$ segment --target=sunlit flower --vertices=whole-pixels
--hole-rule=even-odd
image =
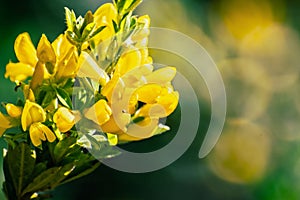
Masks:
[[[106,26],[105,27],[100,33],[96,35],[93,39],[95,42],[95,44],[98,44],[103,41],[114,36],[115,32],[113,22],[117,22],[118,13],[114,5],[110,3],[105,3],[97,9],[93,15],[94,17],[94,21],[96,25],[96,28],[98,28],[102,26]]]
[[[11,81],[22,81],[29,77],[33,75],[34,69],[36,64],[38,60],[36,53],[36,50],[32,42],[28,33],[22,33],[16,38],[14,46],[15,54],[19,61],[18,63],[14,63],[10,62],[6,65],[6,71],[5,76],[7,79],[9,76]]]
[[[41,143],[41,141],[46,141],[46,137],[49,142],[53,142],[56,138],[54,134],[46,125],[42,124],[42,122],[45,122],[46,118],[46,114],[42,107],[39,105],[35,103],[28,100],[27,100],[24,107],[21,117],[21,122],[22,128],[25,132],[29,127],[29,134],[33,145],[38,147]]]
[[[79,58],[78,64],[79,68],[77,75],[79,77],[88,77],[99,82],[101,86],[107,85],[105,84],[109,81],[109,77],[105,71],[100,68],[99,67],[92,57],[86,52],[82,52]]]
[[[5,107],[7,112],[10,117],[17,118],[21,116],[22,112],[22,107],[20,107],[10,103],[7,103]]]
[[[52,44],[52,46],[58,59],[55,68],[55,76],[58,80],[59,79],[63,77],[75,77],[78,70],[78,64],[77,66],[78,59],[78,55],[75,46],[72,45],[67,39],[65,35],[61,34]]]
[[[91,107],[85,112],[85,117],[91,120],[100,125],[101,125],[108,121],[109,120],[112,113],[111,109],[105,100],[102,99],[98,101]]]
[[[136,52],[129,54],[127,54],[128,58],[125,57],[128,62],[120,62],[111,80],[102,88],[101,92],[107,99],[112,111],[112,114],[109,120],[105,123],[101,125],[101,129],[105,132],[113,133],[119,135],[119,141],[125,141],[138,140],[147,138],[153,136],[158,128],[159,124],[159,118],[163,118],[169,116],[176,108],[178,103],[179,95],[170,84],[176,73],[176,69],[173,67],[166,67],[153,71],[153,66],[149,64],[138,66],[136,60],[138,53]],[[133,61],[133,69],[129,69],[131,58]],[[138,118],[140,119],[138,122],[132,123],[130,121]],[[143,103],[140,107],[138,102]]]
[[[56,125],[60,132],[66,132],[68,131],[74,126],[75,122],[75,117],[72,112],[68,109],[64,107],[60,107],[55,113],[53,117],[53,121],[57,124]]]
[[[54,134],[47,126],[43,124],[38,122],[39,123],[35,123],[31,124],[30,128],[29,129],[30,138],[32,142],[33,145],[36,146],[36,147],[41,145],[42,141],[46,141],[47,140],[50,142],[54,142],[56,138]]]
[[[28,33],[21,33],[17,38],[15,42],[15,52],[19,62],[16,63],[10,62],[6,65],[6,70],[5,77],[8,78],[9,76],[11,81],[20,82],[25,80],[29,77],[34,76],[32,81],[41,82],[34,79],[50,78],[50,74],[55,74],[57,79],[59,79],[62,77],[75,77],[77,70],[77,55],[76,48],[72,45],[69,42],[64,35],[61,35],[51,44],[47,38],[44,34],[41,37],[36,50],[33,44]]]
[[[12,125],[10,121],[7,116],[3,115],[0,111],[0,138],[6,130],[7,129],[12,127]]]
[[[42,107],[40,105],[33,102],[31,102],[28,100],[27,100],[24,107],[21,118],[21,122],[22,128],[25,132],[31,124],[38,122],[44,122],[46,119],[46,114]]]

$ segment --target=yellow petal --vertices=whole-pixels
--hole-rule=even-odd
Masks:
[[[117,135],[108,133],[105,134],[107,134],[107,138],[110,145],[114,146],[118,144],[118,139]]]
[[[107,122],[101,125],[101,130],[104,132],[113,133],[117,134],[118,132],[123,131],[125,132],[127,130],[126,127],[130,122],[131,118],[130,114],[126,113],[121,113],[121,114],[114,116],[113,114]]]
[[[179,94],[176,90],[175,92],[169,93],[165,95],[159,96],[157,99],[157,104],[162,105],[165,111],[165,115],[161,116],[164,117],[165,117],[171,114],[176,108],[178,104],[179,96]]]
[[[103,95],[107,98],[110,103],[112,98],[113,93],[123,91],[125,86],[124,83],[118,74],[115,73],[114,75],[108,83],[102,88],[101,93]]]
[[[74,126],[75,122],[75,117],[71,112],[71,111],[64,107],[60,107],[55,113],[53,117],[53,121],[57,124],[56,125],[60,132],[66,132],[68,131]]]
[[[109,80],[109,78],[107,74],[104,70],[100,68],[93,58],[86,52],[82,52],[79,58],[78,64],[79,70],[77,74],[77,76],[82,77],[88,77],[95,80],[99,81],[99,82],[103,87]]]
[[[21,122],[22,128],[25,132],[29,126],[34,123],[39,122],[44,122],[46,119],[46,114],[42,107],[39,105],[28,100],[27,99],[22,113],[21,120]]]
[[[14,48],[16,55],[19,61],[25,64],[27,64],[33,67],[35,66],[38,60],[36,55],[36,51],[34,45],[33,45],[31,40],[29,34],[25,32],[19,35],[18,36],[15,41]]]
[[[10,80],[14,82],[16,81],[19,82],[26,80],[27,78],[32,76],[34,72],[34,67],[31,66],[31,65],[19,62],[20,63],[11,63],[11,62],[6,65],[6,69],[5,78],[11,77],[10,78]]]
[[[5,131],[7,129],[12,127],[11,123],[7,117],[8,116],[3,115],[0,111],[0,138]]]
[[[147,80],[146,80],[145,76],[151,74],[153,70],[153,66],[148,64],[147,65],[143,65],[139,67],[133,69],[128,72],[122,76],[122,81],[123,79],[124,83],[126,86],[127,87],[137,88],[145,84],[146,84]]]
[[[73,48],[74,47],[68,40],[64,34],[60,34],[54,41],[55,42],[51,42],[53,43],[51,44],[58,58],[62,58],[63,57],[68,53],[69,49]]]
[[[43,124],[40,124],[41,128],[42,128],[43,132],[46,136],[47,140],[50,142],[54,142],[56,139],[55,135],[48,127]]]
[[[149,15],[145,15],[138,17],[138,18],[137,22],[140,23],[141,23],[145,25],[143,26],[148,28],[150,25],[150,19]]]
[[[137,67],[140,67],[142,63],[142,56],[140,51],[138,50],[132,50],[122,55],[119,59],[117,63],[115,68],[115,72],[120,74],[121,76],[127,72]]]
[[[156,99],[160,94],[162,90],[162,87],[160,85],[156,84],[147,84],[137,89],[135,93],[137,94],[137,97],[139,101],[149,104],[152,104],[156,102]]]
[[[172,67],[166,67],[159,69],[155,71],[147,76],[146,77],[146,78],[149,84],[150,83],[165,84],[171,81],[172,81],[176,74],[176,68]]]
[[[35,97],[33,91],[31,90],[29,85],[25,85],[23,88],[23,91],[25,99],[31,101],[31,102],[35,102]]]
[[[57,79],[60,79],[62,77],[74,77],[76,74],[78,70],[78,66],[77,61],[78,61],[77,56],[76,49],[77,48],[73,47],[69,49],[69,50],[57,65],[56,68],[56,73],[55,75]]]
[[[47,38],[43,33],[42,36],[38,44],[37,51],[37,56],[40,62],[41,61],[42,63],[46,63],[48,62],[53,64],[54,66],[56,61],[56,56],[54,50],[51,45]]]
[[[37,147],[38,146],[40,146],[42,142],[41,141],[40,134],[41,136],[41,131],[37,124],[32,124],[30,127],[29,132],[30,138],[33,145]]]
[[[105,3],[96,10],[94,14],[94,20],[97,26],[97,27],[104,26],[112,26],[112,21],[113,19],[116,23],[117,22],[117,18],[118,14],[116,9],[114,5],[110,3]]]
[[[109,120],[112,113],[112,111],[111,109],[105,100],[101,99],[102,100],[97,101],[94,105],[85,112],[85,117],[91,120],[100,125],[101,125],[108,121]]]
[[[30,88],[34,91],[37,87],[41,85],[44,79],[45,73],[45,67],[43,63],[39,61],[37,64],[33,74],[32,79],[30,83]]]
[[[136,141],[148,138],[152,136],[153,136],[155,130],[157,129],[158,123],[159,122],[157,118],[149,119],[151,118],[145,118],[145,119],[137,124],[133,124],[129,126],[127,132],[122,134],[118,136],[119,141]]]
[[[6,109],[7,112],[10,117],[17,118],[21,116],[22,112],[22,108],[18,106],[14,106],[16,105],[9,103],[5,105]]]

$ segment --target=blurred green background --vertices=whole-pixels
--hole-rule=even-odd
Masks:
[[[202,82],[193,82],[193,86],[198,89],[201,108],[201,122],[197,137],[191,146],[180,159],[163,169],[154,172],[142,174],[131,174],[117,171],[102,165],[93,173],[86,177],[58,188],[53,193],[55,200],[104,199],[205,199],[213,200],[226,199],[240,199],[247,200],[262,199],[267,200],[300,199],[300,108],[299,77],[300,27],[299,14],[300,2],[279,0],[250,0],[246,1],[234,0],[146,0],[137,10],[137,14],[150,14],[152,26],[170,28],[186,34],[200,43],[209,53],[216,63],[223,77],[227,94],[228,108],[226,123],[221,137],[213,151],[205,159],[198,159],[198,152],[209,122],[210,113],[208,93]],[[25,0],[17,2],[5,0],[1,2],[0,12],[1,18],[0,27],[0,102],[15,102],[19,94],[12,92],[15,85],[4,78],[5,66],[9,60],[16,61],[13,49],[14,40],[20,32],[29,32],[35,45],[43,32],[52,41],[57,35],[65,30],[64,17],[64,6],[71,8],[78,14],[82,15],[88,10],[95,11],[98,6],[107,1],[72,1],[60,0],[44,1]],[[157,149],[172,139],[176,131],[171,132],[151,139],[126,145],[125,148],[139,153]],[[167,120],[169,125],[175,124],[178,118],[178,111]],[[184,61],[171,59],[170,64],[184,66]],[[5,147],[5,143],[0,139],[1,148]],[[1,171],[0,182],[4,181]],[[153,59],[163,59],[158,55]],[[0,192],[0,200],[5,198]]]

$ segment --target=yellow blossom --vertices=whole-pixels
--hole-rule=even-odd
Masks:
[[[17,118],[21,116],[22,112],[22,108],[13,104],[9,103],[5,106],[7,112],[10,117]]]
[[[60,132],[66,132],[68,131],[74,126],[75,122],[75,117],[72,112],[68,109],[64,107],[60,107],[55,113],[53,117],[53,121],[57,124],[56,125]]]
[[[145,118],[145,119],[135,124],[133,124],[129,125],[127,132],[122,132],[118,137],[119,141],[136,141],[148,138],[153,136],[155,132],[155,131],[158,127],[158,122],[159,122],[158,118]]]
[[[126,73],[122,76],[114,75],[101,92],[107,97],[109,104],[111,104],[112,114],[110,119],[105,123],[101,127],[103,131],[119,135],[119,141],[139,140],[145,138],[151,137],[158,128],[159,122],[159,118],[167,117],[176,109],[179,99],[179,95],[177,91],[175,91],[170,83],[175,76],[176,72],[175,68],[171,67],[167,67],[152,71],[154,67],[149,67],[146,65],[144,66],[135,68]],[[141,121],[135,124],[130,124],[132,114],[134,118],[142,117]],[[145,104],[137,110],[137,103],[142,102]]]
[[[41,61],[43,63],[50,63],[54,65],[56,61],[56,56],[53,47],[52,48],[51,44],[45,35],[46,34],[42,34],[42,37],[41,37],[37,47],[37,56],[40,62]]]
[[[31,124],[29,131],[30,137],[31,140],[33,145],[37,147],[37,146],[41,145],[42,141],[46,141],[47,140],[50,142],[54,142],[56,138],[53,132],[45,125],[39,122]]]
[[[111,109],[105,100],[102,99],[98,101],[91,107],[85,112],[85,117],[91,120],[100,125],[101,125],[108,121],[109,120],[112,113],[112,111]]]
[[[10,121],[7,116],[3,115],[0,111],[0,137],[2,136],[6,129],[11,128],[12,126],[11,122]]]
[[[54,50],[57,57],[57,62],[55,68],[55,76],[58,80],[59,79],[63,77],[75,77],[78,70],[78,64],[77,66],[78,58],[78,54],[75,47],[69,42],[65,35],[61,34],[55,40],[52,44],[52,46]]]
[[[39,122],[44,122],[46,119],[46,114],[42,107],[39,105],[33,102],[31,102],[28,100],[27,100],[24,107],[21,118],[21,122],[22,128],[25,132],[29,126],[34,123]]]
[[[109,81],[109,77],[105,71],[101,69],[90,55],[86,52],[82,52],[79,58],[78,64],[79,68],[79,70],[77,74],[78,77],[88,77],[99,82],[101,86],[107,85],[105,84]]]
[[[74,77],[78,69],[77,64],[77,55],[76,48],[71,44],[69,42],[64,35],[61,35],[51,44],[47,38],[46,35],[42,34],[36,49],[33,44],[28,33],[21,33],[17,38],[15,42],[15,52],[19,62],[16,63],[10,62],[6,65],[6,70],[5,77],[8,78],[9,76],[11,81],[20,82],[25,80],[29,77],[34,76],[32,81],[31,88],[36,88],[43,79],[48,79],[51,74],[56,76],[58,80],[63,77]]]
[[[93,40],[94,40],[96,45],[107,39],[108,39],[114,36],[115,32],[114,30],[113,21],[117,22],[118,13],[114,5],[110,3],[105,3],[97,9],[93,15],[94,17],[94,21],[96,25],[96,28],[98,28],[102,26],[105,26],[105,28],[99,33],[95,36],[94,36]]]
[[[11,81],[22,81],[26,79],[33,74],[35,66],[38,60],[37,56],[36,55],[36,51],[28,33],[22,33],[16,38],[14,46],[15,54],[19,61],[18,63],[14,63],[10,62],[6,65],[6,71],[5,76],[7,79],[9,76]]]

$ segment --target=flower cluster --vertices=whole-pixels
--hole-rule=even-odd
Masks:
[[[4,103],[6,114],[0,113],[0,136],[4,136],[9,145],[5,166],[6,181],[4,191],[9,194],[12,190],[18,198],[31,195],[35,192],[55,187],[58,183],[76,178],[84,171],[95,166],[94,159],[86,155],[85,149],[110,149],[103,152],[98,152],[95,159],[110,157],[118,154],[108,147],[123,142],[145,139],[170,129],[166,125],[160,124],[160,119],[169,116],[177,107],[179,96],[172,86],[171,82],[175,76],[177,70],[173,67],[167,67],[155,69],[147,48],[150,22],[149,16],[135,16],[132,12],[141,1],[137,0],[115,0],[113,4],[107,3],[98,8],[94,13],[89,11],[83,16],[76,17],[75,12],[66,8],[66,16],[67,30],[51,43],[43,33],[36,47],[32,42],[28,33],[22,33],[16,38],[14,46],[17,62],[9,62],[6,66],[5,77],[16,83],[16,89],[22,89],[24,96],[23,100],[19,100],[16,104]],[[15,181],[14,177],[17,173],[13,170],[26,170],[24,169],[11,169],[10,157],[19,158],[15,153],[21,151],[28,152],[28,160],[35,159],[31,169],[27,169],[37,176],[25,176],[21,185]],[[63,177],[54,179],[59,181],[54,183],[50,181],[46,184],[39,187],[33,185],[43,177],[50,174],[55,169]],[[41,169],[37,168],[39,164],[45,166]]]

